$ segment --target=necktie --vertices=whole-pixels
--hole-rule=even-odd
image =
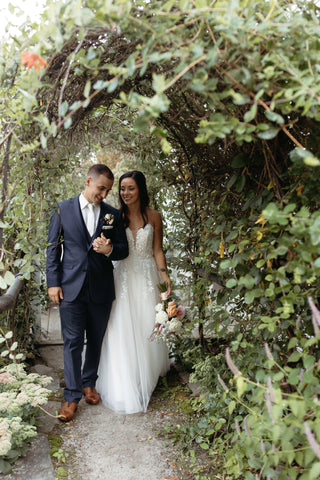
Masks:
[[[95,231],[95,218],[94,205],[90,203],[88,203],[87,208],[88,206],[87,224],[87,228],[89,232],[90,236],[94,236],[93,235]]]

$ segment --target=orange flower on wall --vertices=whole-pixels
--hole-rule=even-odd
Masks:
[[[26,68],[29,69],[33,66],[37,72],[38,70],[39,72],[39,67],[44,69],[47,64],[47,61],[41,58],[40,56],[28,51],[22,53],[21,65],[26,65]]]

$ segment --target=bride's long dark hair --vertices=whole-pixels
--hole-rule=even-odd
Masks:
[[[120,194],[121,188],[121,183],[123,179],[127,178],[131,178],[135,181],[137,185],[139,190],[140,204],[140,209],[141,213],[144,223],[144,228],[148,221],[148,218],[146,210],[149,205],[149,196],[147,191],[146,180],[144,175],[141,171],[133,170],[134,171],[127,172],[120,177],[119,182],[119,196],[122,214],[124,222],[125,227],[128,227],[130,223],[128,216],[128,207],[123,201]]]

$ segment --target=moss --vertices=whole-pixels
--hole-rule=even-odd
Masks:
[[[48,435],[48,439],[49,441],[51,446],[50,453],[51,457],[59,448],[61,448],[62,443],[62,439],[61,436],[52,434],[50,434]]]
[[[66,469],[62,467],[58,467],[56,471],[55,472],[55,476],[56,480],[58,480],[62,479],[67,478],[68,474]]]

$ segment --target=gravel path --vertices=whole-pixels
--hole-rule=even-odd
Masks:
[[[95,480],[156,480],[179,479],[170,459],[172,452],[162,439],[156,437],[156,432],[162,422],[163,414],[152,409],[145,414],[120,415],[113,412],[101,404],[95,405],[89,405],[82,399],[73,421],[65,424],[44,414],[40,417],[43,425],[39,427],[39,434],[34,440],[26,456],[19,459],[10,475],[0,475],[6,480],[56,480],[60,479]],[[40,348],[42,360],[46,363],[37,365],[32,369],[40,374],[51,375],[54,380],[51,386],[54,399],[47,403],[46,409],[54,416],[60,406],[59,398],[62,394],[60,383],[62,367],[62,346],[50,346]],[[56,436],[62,439],[61,452],[66,461],[53,465],[49,452],[51,447],[47,436]],[[67,476],[59,477],[58,467],[61,473],[61,467]]]

